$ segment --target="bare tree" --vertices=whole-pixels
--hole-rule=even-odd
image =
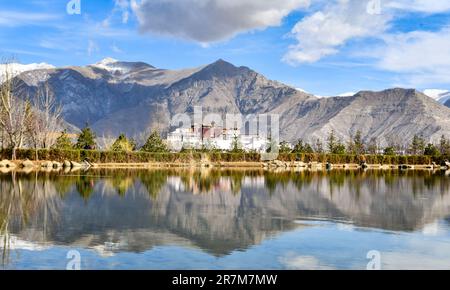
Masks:
[[[12,236],[11,229],[14,221],[19,221],[20,224],[25,224],[34,216],[43,216],[44,218],[42,235],[45,239],[48,234],[47,229],[47,224],[58,220],[61,210],[61,198],[57,189],[57,182],[49,180],[43,181],[38,177],[39,173],[36,171],[33,178],[20,178],[15,171],[11,171],[10,178],[3,178],[0,182],[0,249],[2,250],[0,254],[3,266],[7,265],[10,259],[11,250],[11,240]]]
[[[2,127],[0,125],[0,138],[1,146],[1,150],[4,150],[5,149],[7,144],[6,145],[5,138],[5,133]]]
[[[147,140],[151,133],[151,130],[147,129],[144,131],[139,133],[135,133],[132,137],[134,141],[135,140],[136,143],[139,148],[145,144]]]
[[[12,159],[16,160],[16,150],[23,146],[26,132],[27,132],[29,120],[32,114],[30,101],[21,99],[13,92],[18,87],[18,83],[13,74],[11,64],[10,62],[6,62],[4,66],[4,71],[1,84],[0,85],[0,128],[3,132],[9,148],[12,149]]]
[[[99,146],[99,149],[105,150],[109,150],[113,144],[116,138],[113,137],[108,135],[103,134],[102,136],[97,138],[98,141],[97,142]]]
[[[28,137],[36,151],[36,161],[37,159],[37,153],[39,148],[49,149],[50,147],[54,145],[61,127],[61,121],[62,107],[56,102],[56,98],[54,94],[51,90],[47,82],[40,86],[39,86],[33,100],[33,110],[32,115],[28,124]]]

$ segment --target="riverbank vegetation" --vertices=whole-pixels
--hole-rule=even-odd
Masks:
[[[159,162],[182,163],[207,161],[212,162],[260,162],[264,157],[262,153],[245,151],[235,146],[229,151],[222,151],[212,148],[204,148],[199,150],[191,149],[184,149],[180,152],[170,152],[165,142],[156,130],[151,133],[144,145],[140,146],[133,140],[122,134],[112,143],[108,150],[98,150],[95,133],[87,125],[78,135],[76,142],[73,142],[66,131],[61,132],[50,148],[5,148],[0,151],[0,159],[8,159],[12,156],[20,160],[49,160],[62,162],[66,160],[80,162],[87,160],[94,163],[138,163]],[[308,163],[313,162],[339,164],[363,164],[361,163],[388,165],[426,165],[430,164],[444,165],[446,161],[450,159],[450,141],[443,136],[438,144],[426,144],[422,138],[415,136],[409,146],[403,147],[393,145],[382,149],[376,145],[376,140],[372,140],[369,144],[363,143],[360,131],[346,145],[337,139],[334,132],[331,132],[325,145],[318,139],[314,145],[299,140],[293,147],[282,141],[278,146],[278,160],[288,162],[301,162]]]
[[[155,162],[182,163],[207,161],[212,162],[260,162],[264,155],[257,152],[247,152],[235,146],[229,151],[222,151],[211,148],[204,148],[200,150],[184,149],[180,152],[170,152],[165,142],[157,131],[152,132],[143,146],[139,146],[135,141],[122,134],[114,141],[108,150],[97,150],[96,137],[94,132],[87,126],[79,134],[76,143],[72,143],[66,131],[61,132],[52,147],[48,149],[15,149],[16,158],[22,160],[52,160],[62,162],[66,160],[80,162],[86,160],[95,163],[142,163]],[[361,163],[388,165],[430,165],[434,163],[438,165],[444,165],[446,160],[450,160],[450,141],[443,136],[438,144],[431,144],[425,145],[424,139],[415,135],[410,145],[403,147],[394,145],[381,149],[374,139],[366,145],[359,132],[345,145],[331,132],[324,145],[319,139],[312,145],[301,140],[292,146],[285,142],[280,142],[278,150],[278,160],[288,162],[301,162],[308,163],[313,162],[339,164],[363,164]],[[13,154],[11,148],[1,150],[0,157],[6,159]]]
[[[148,163],[152,162],[173,163],[207,162],[217,163],[224,162],[261,162],[262,155],[258,153],[239,153],[215,152],[164,153],[136,152],[125,152],[86,150],[40,149],[36,151],[33,149],[19,149],[15,151],[18,160],[49,160],[61,162],[68,160],[77,162],[81,162],[87,160],[92,163]],[[450,159],[450,156],[446,155],[427,156],[423,155],[365,155],[302,153],[280,153],[277,159],[286,162],[301,162],[308,163],[313,162],[339,164],[360,164],[365,163],[370,164],[393,165],[430,165],[434,163],[438,165],[445,165],[445,161]],[[7,159],[11,154],[11,149],[5,149],[0,152],[0,159]]]

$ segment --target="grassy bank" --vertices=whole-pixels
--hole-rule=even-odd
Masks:
[[[199,162],[206,159],[211,162],[261,162],[261,155],[257,153],[230,153],[214,152],[202,153],[198,152],[178,153],[157,153],[135,152],[123,152],[80,150],[38,150],[38,159],[56,161],[62,162],[66,160],[80,162],[87,160],[94,163],[138,163],[161,162],[180,163]],[[380,155],[350,155],[320,154],[280,154],[277,160],[288,162],[298,161],[307,163],[312,162],[339,164],[360,164],[365,161],[368,164],[395,165],[429,165],[433,163],[442,164],[449,159],[449,156],[402,156]],[[21,149],[17,151],[17,159],[22,160],[36,160],[36,151],[28,149]],[[0,150],[0,159],[11,159],[11,150]]]

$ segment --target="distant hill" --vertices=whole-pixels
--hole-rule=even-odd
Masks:
[[[312,141],[318,138],[324,140],[331,130],[335,130],[337,134],[344,142],[359,129],[367,140],[377,138],[383,145],[394,139],[404,142],[408,141],[416,134],[435,141],[443,134],[450,132],[450,109],[422,93],[411,89],[391,89],[380,92],[359,92],[353,96],[320,98],[275,81],[269,80],[262,75],[246,67],[237,67],[223,60],[201,67],[174,71],[158,68],[142,62],[125,62],[108,58],[98,63],[84,67],[46,68],[23,72],[18,77],[22,83],[17,90],[22,95],[32,94],[41,83],[47,80],[60,103],[63,104],[65,121],[79,128],[89,123],[98,134],[111,135],[125,133],[131,136],[156,127],[162,130],[168,130],[171,117],[179,113],[192,113],[195,106],[202,106],[206,112],[251,114],[274,113],[280,114],[282,140],[294,141],[299,138]]]

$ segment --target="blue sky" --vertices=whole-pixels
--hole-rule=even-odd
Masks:
[[[271,78],[319,95],[334,95],[362,90],[379,90],[396,86],[424,89],[431,88],[450,89],[450,0],[280,0],[276,1],[254,0],[239,1],[233,0],[81,0],[81,15],[69,15],[65,9],[70,0],[0,0],[0,56],[5,57],[15,56],[21,63],[45,62],[56,66],[83,65],[94,63],[106,57],[132,61],[144,61],[157,67],[173,69],[200,66],[221,58],[238,65],[247,66]]]

